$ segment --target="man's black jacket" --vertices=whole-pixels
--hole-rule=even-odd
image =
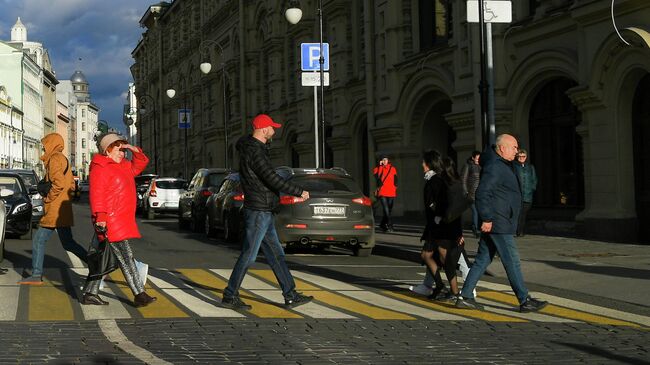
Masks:
[[[300,196],[304,190],[299,187],[286,181],[275,172],[270,161],[268,146],[250,135],[240,138],[237,143],[236,147],[240,154],[240,161],[239,170],[242,187],[245,196],[244,207],[249,209],[261,211],[273,211],[278,205],[280,192],[282,192],[296,196]]]

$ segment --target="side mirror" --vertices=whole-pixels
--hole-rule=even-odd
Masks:
[[[1,189],[0,190],[0,197],[4,198],[5,197],[10,196],[14,194],[14,191],[9,189],[3,189],[5,188]]]

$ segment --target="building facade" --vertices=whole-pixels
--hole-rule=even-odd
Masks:
[[[83,72],[79,71],[75,71],[70,79],[73,93],[76,99],[75,104],[76,124],[74,129],[75,147],[75,157],[74,164],[77,175],[83,180],[87,179],[92,155],[97,152],[95,137],[98,130],[99,112],[99,108],[92,102],[89,88],[89,84]]]
[[[139,110],[137,104],[137,98],[135,92],[135,84],[130,82],[126,94],[126,103],[124,104],[123,115],[123,122],[126,128],[126,137],[130,144],[135,145],[142,145],[138,131],[138,118]]]
[[[513,2],[513,23],[492,25],[496,133],[514,133],[537,169],[539,183],[531,216],[541,222],[540,230],[567,229],[591,237],[616,240],[649,242],[650,228],[642,223],[650,214],[650,149],[643,144],[650,132],[647,122],[650,64],[647,27],[650,16],[650,3],[642,0],[619,0],[613,10],[626,45],[613,28],[611,2],[594,0],[535,0]],[[478,25],[467,23],[465,3],[439,0],[358,1],[323,0],[324,38],[330,45],[330,83],[325,92],[325,164],[346,167],[368,194],[373,188],[370,174],[378,153],[388,153],[399,170],[400,186],[394,214],[417,217],[422,210],[421,152],[434,147],[461,164],[482,144],[479,84],[481,78]],[[153,96],[158,106],[140,118],[144,149],[160,156],[160,174],[177,176],[186,160],[190,169],[236,163],[237,155],[232,152],[236,139],[250,131],[249,120],[262,111],[284,123],[274,139],[271,155],[277,165],[314,166],[314,123],[313,88],[300,86],[300,43],[317,42],[318,27],[316,1],[301,1],[304,17],[298,25],[291,25],[284,19],[285,1],[177,1],[162,3],[147,8],[140,22],[146,32],[132,54],[135,61],[132,70],[137,92]],[[192,109],[192,127],[187,134],[178,129],[178,110],[182,108]],[[206,77],[199,71],[199,64],[207,59],[216,67]],[[170,88],[177,93],[172,100],[165,95]]]
[[[76,108],[77,98],[73,90],[72,82],[69,80],[61,80],[56,89],[57,101],[61,105],[59,115],[60,117],[65,109],[68,121],[67,123],[68,135],[64,137],[69,154],[69,160],[75,176],[77,172],[77,163],[76,165],[77,157],[76,143],[77,129],[77,106]]]
[[[4,86],[0,85],[0,168],[18,168],[22,167],[22,143],[23,139],[22,122],[22,113],[19,109],[14,107],[12,100]]]

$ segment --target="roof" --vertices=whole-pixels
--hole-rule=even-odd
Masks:
[[[73,74],[70,78],[70,80],[74,83],[85,83],[87,84],[88,82],[85,76],[81,71],[78,70],[73,73]]]

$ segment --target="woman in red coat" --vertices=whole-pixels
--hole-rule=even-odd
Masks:
[[[136,191],[134,177],[142,172],[150,160],[140,148],[132,146],[122,137],[114,133],[107,133],[98,139],[98,148],[101,153],[93,156],[90,167],[90,205],[93,222],[98,229],[105,228],[106,237],[128,284],[134,295],[134,303],[135,307],[146,306],[157,299],[145,293],[143,284],[135,264],[129,240],[141,237],[135,221],[136,201]],[[98,297],[100,278],[96,277],[92,278],[89,272],[81,304],[106,305],[109,303]],[[132,150],[133,157],[132,162],[125,158],[125,150]]]

